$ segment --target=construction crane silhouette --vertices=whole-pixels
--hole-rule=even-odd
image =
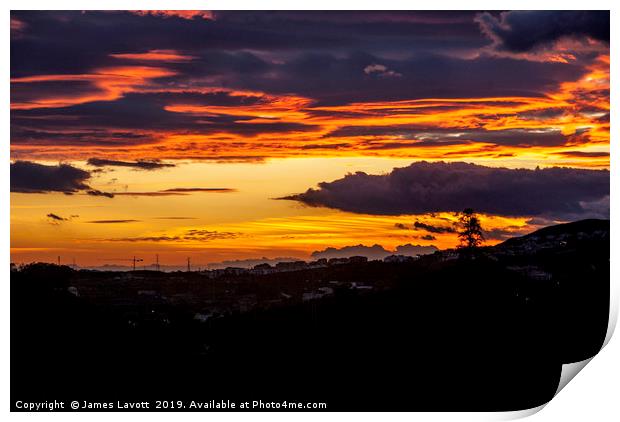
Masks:
[[[136,262],[141,262],[144,260],[142,259],[137,258],[139,259],[137,259],[134,255],[133,260],[133,271],[137,270],[136,269]]]

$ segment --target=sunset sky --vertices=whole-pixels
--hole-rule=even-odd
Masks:
[[[11,253],[13,262],[49,261],[90,266],[125,264],[135,255],[151,264],[158,253],[161,264],[182,265],[189,256],[196,265],[236,259],[290,257],[309,259],[313,251],[357,245],[380,245],[389,252],[408,244],[450,248],[458,243],[453,227],[456,212],[471,206],[480,213],[488,245],[551,224],[588,218],[609,218],[609,12],[399,12],[47,11],[11,12]]]

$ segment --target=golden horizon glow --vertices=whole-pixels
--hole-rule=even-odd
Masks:
[[[99,174],[93,180],[92,187],[116,193],[127,191],[156,191],[177,187],[230,185],[235,191],[228,193],[198,193],[162,201],[159,197],[141,196],[117,196],[113,198],[93,198],[85,194],[65,195],[61,193],[35,194],[11,193],[11,255],[14,262],[46,261],[55,263],[59,254],[68,264],[75,258],[79,265],[99,266],[127,256],[152,256],[159,254],[162,261],[172,265],[182,265],[188,255],[197,265],[234,259],[290,257],[308,260],[312,251],[361,244],[367,246],[378,244],[390,251],[404,244],[433,245],[441,249],[454,247],[459,243],[455,233],[435,233],[433,241],[422,239],[428,232],[413,229],[413,221],[451,227],[456,217],[450,213],[391,216],[373,216],[305,206],[293,202],[272,199],[303,191],[321,181],[335,179],[348,172],[362,170],[374,175],[407,165],[410,160],[378,158],[342,158],[275,159],[263,164],[242,163],[223,165],[215,163],[184,163],[175,168],[149,172],[121,168]],[[539,226],[527,224],[529,218],[481,215],[482,225],[487,230],[501,229],[521,236]],[[192,230],[211,232],[188,239],[182,237]],[[46,217],[50,212],[68,220],[57,223]],[[501,239],[489,239],[487,245],[498,243]],[[120,222],[116,223],[95,223],[102,220]],[[398,228],[397,224],[408,226],[406,230]],[[133,180],[126,184],[119,180]]]

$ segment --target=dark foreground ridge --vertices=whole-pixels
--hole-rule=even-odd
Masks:
[[[91,400],[96,402],[158,400],[301,402],[326,402],[328,411],[515,410],[530,408],[548,402],[556,392],[562,364],[590,358],[600,350],[606,333],[609,307],[609,220],[586,220],[552,227],[467,254],[447,250],[413,260],[354,261],[320,267],[271,273],[239,272],[213,278],[200,273],[120,272],[76,271],[64,266],[34,264],[11,272],[11,401]]]

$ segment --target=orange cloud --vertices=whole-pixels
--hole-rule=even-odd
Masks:
[[[192,19],[199,18],[207,20],[214,20],[215,18],[214,14],[210,11],[188,10],[135,10],[129,12],[135,14],[144,16],[148,15],[162,17],[164,18],[175,17],[186,19]]]
[[[11,78],[11,84],[21,84],[53,82],[87,82],[91,84],[93,89],[90,93],[70,95],[63,92],[57,96],[35,97],[26,102],[11,102],[11,109],[15,110],[64,107],[96,101],[111,101],[121,98],[124,94],[133,92],[139,87],[143,86],[153,79],[170,76],[174,76],[176,72],[159,67],[139,66],[122,66],[118,67],[109,67],[97,69],[87,74],[68,74],[42,75]]]
[[[141,61],[152,61],[175,62],[184,62],[193,60],[196,56],[184,55],[174,50],[149,50],[148,52],[140,53],[124,53],[110,54],[111,57],[119,59],[123,59]]]
[[[567,149],[608,148],[609,142],[609,55],[604,55],[590,65],[586,74],[577,81],[563,83],[558,90],[541,97],[431,98],[413,100],[366,102],[335,106],[317,106],[312,99],[292,94],[277,95],[264,92],[201,85],[181,88],[157,86],[152,83],[153,79],[175,75],[175,71],[162,67],[140,66],[125,66],[101,68],[87,74],[69,75],[43,75],[14,78],[10,81],[16,86],[54,81],[91,83],[92,92],[52,96],[12,103],[12,109],[52,108],[103,100],[112,101],[128,93],[175,93],[224,94],[230,97],[249,97],[253,102],[227,105],[185,103],[172,101],[161,107],[166,111],[192,117],[205,128],[199,132],[140,129],[141,133],[150,134],[149,141],[125,147],[121,152],[116,145],[89,145],[67,148],[60,145],[42,150],[27,144],[12,144],[13,158],[84,158],[95,155],[110,158],[160,159],[257,160],[272,157],[365,155],[370,156],[411,157],[417,159],[501,159],[507,162],[538,162],[543,165],[576,165],[582,167],[604,167],[609,165],[608,157],[587,155],[568,157],[557,153]],[[533,136],[558,132],[567,138],[563,145],[530,144],[523,146],[493,142],[493,133],[497,133],[497,141],[501,141],[506,130],[528,131]],[[170,50],[151,50],[145,53],[115,54],[116,58],[161,61],[185,60],[191,58]],[[441,142],[425,142],[425,137],[402,136],[407,127],[442,130]],[[294,124],[310,129],[276,132],[260,131],[260,124]],[[341,129],[349,127],[377,128],[374,132],[352,136],[341,136]],[[485,130],[487,135],[484,142],[462,134],[469,130]],[[227,126],[213,126],[209,118],[222,118],[234,122]],[[255,131],[241,134],[233,129],[257,124]]]

